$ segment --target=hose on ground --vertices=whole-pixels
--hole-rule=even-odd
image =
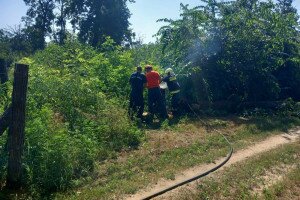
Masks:
[[[148,200],[161,195],[165,193],[175,189],[186,184],[201,178],[206,176],[211,173],[217,170],[227,163],[230,159],[233,153],[233,149],[232,145],[223,133],[215,129],[213,129],[217,132],[224,138],[229,147],[229,152],[227,155],[225,160],[213,168],[205,172],[192,177],[174,185],[164,189],[158,192],[152,194],[146,197],[142,198],[142,200]],[[202,123],[206,124],[193,109],[190,105],[190,104],[187,103],[192,112],[193,112]]]

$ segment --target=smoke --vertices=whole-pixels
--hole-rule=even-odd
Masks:
[[[191,63],[192,67],[194,65],[198,65],[202,63],[204,63],[208,60],[213,56],[217,55],[221,50],[221,43],[218,39],[214,38],[210,38],[209,37],[205,38],[198,38],[194,40],[193,45],[189,48],[188,53],[185,60],[185,63]]]

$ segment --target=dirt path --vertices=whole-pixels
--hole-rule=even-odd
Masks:
[[[284,134],[273,136],[265,140],[247,148],[234,153],[232,157],[229,162],[224,166],[227,167],[233,164],[244,160],[252,156],[277,148],[278,146],[297,141],[298,138],[300,138],[300,127],[288,131],[290,132]],[[160,191],[184,180],[191,178],[212,168],[225,159],[221,158],[215,161],[216,164],[210,164],[198,166],[187,170],[175,176],[175,180],[167,180],[163,179],[159,180],[157,184],[151,187],[147,188],[147,190],[141,191],[134,195],[126,199],[130,200],[137,200],[142,199],[156,192]],[[156,199],[173,199],[170,197],[177,193],[179,189],[183,187],[187,187],[191,188],[195,187],[195,182],[191,183],[186,186],[183,186],[178,188],[163,195]],[[225,169],[224,168],[218,169],[220,170]]]

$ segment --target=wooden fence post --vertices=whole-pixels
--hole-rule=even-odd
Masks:
[[[19,189],[21,186],[21,181],[22,163],[21,159],[23,151],[25,130],[25,114],[26,98],[28,79],[28,65],[16,64],[15,66],[12,99],[12,115],[11,122],[9,126],[8,137],[8,166],[7,181],[6,186],[10,189]]]
[[[2,84],[8,81],[7,68],[6,63],[4,59],[0,59],[0,83]]]

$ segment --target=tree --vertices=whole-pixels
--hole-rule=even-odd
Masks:
[[[1,45],[0,52],[0,58],[3,59],[8,59],[10,55],[10,51],[9,47],[10,47],[9,41],[9,37],[7,35],[7,31],[6,31],[2,29],[0,29],[0,47]]]
[[[193,94],[198,94],[196,98],[211,95],[207,98],[216,101],[228,100],[236,105],[243,101],[262,101],[283,99],[289,97],[299,98],[300,91],[299,86],[300,67],[299,50],[299,31],[298,16],[294,11],[289,0],[282,1],[276,4],[271,1],[266,2],[255,0],[239,0],[234,2],[220,3],[214,0],[203,0],[205,5],[190,9],[182,4],[182,14],[179,20],[162,19],[169,25],[162,27],[158,33],[162,44],[163,60],[173,64],[178,72],[187,71],[192,74],[191,78],[195,81],[189,88],[195,87]],[[197,84],[202,86],[196,88]],[[205,90],[200,88],[205,86]]]
[[[62,45],[65,41],[67,37],[67,32],[66,28],[67,20],[69,14],[69,10],[70,0],[55,0],[56,4],[56,8],[58,12],[56,15],[55,24],[58,28],[58,30],[54,35],[54,37],[57,42]]]
[[[3,30],[5,29],[0,29],[0,47],[1,45],[0,53],[0,57],[4,58],[9,61],[12,61],[16,59],[20,59],[21,57],[30,55],[33,51],[33,47],[34,43],[32,40],[31,36],[27,28],[23,28],[21,27],[23,26],[19,25],[14,27],[10,27],[9,29]]]
[[[132,0],[73,0],[70,5],[70,10],[71,22],[74,28],[79,30],[78,36],[81,41],[89,44],[93,46],[97,46],[101,44],[105,41],[105,37],[108,36],[112,38],[116,43],[116,44],[120,44],[125,41],[129,41],[131,36],[131,32],[129,28],[130,23],[129,22],[130,12],[127,6],[126,2],[135,2]]]
[[[295,8],[292,6],[293,0],[278,0],[278,4],[281,12],[283,14],[293,13],[296,14],[297,12],[296,8]]]
[[[36,40],[37,45],[36,46],[37,49],[43,49],[45,46],[45,42],[46,36],[52,33],[52,28],[51,26],[55,17],[54,13],[55,5],[55,1],[53,0],[24,0],[25,4],[30,7],[29,8],[27,12],[27,18],[24,18],[24,22],[25,20],[27,24],[27,27],[30,27],[32,33],[34,33]]]
[[[300,87],[299,89],[300,81],[300,48],[299,41],[300,35],[299,28],[294,28],[299,26],[298,22],[299,17],[296,9],[292,5],[293,0],[278,0],[277,11],[281,14],[281,18],[285,20],[285,24],[289,24],[289,25],[284,32],[289,32],[292,34],[287,34],[283,37],[284,43],[284,47],[281,52],[283,58],[283,62],[280,68],[276,72],[276,77],[282,89],[281,92],[281,98],[287,98],[291,97],[296,100],[300,100]]]

